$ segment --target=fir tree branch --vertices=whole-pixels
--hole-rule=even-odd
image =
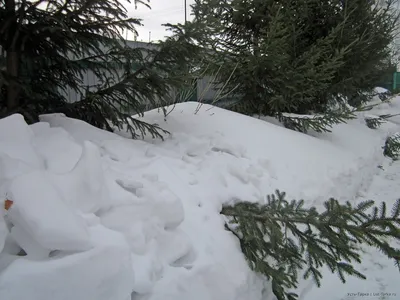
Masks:
[[[286,201],[284,193],[277,191],[275,195],[268,195],[266,204],[243,202],[230,206],[223,207],[221,213],[230,220],[226,226],[239,239],[242,250],[252,269],[264,275],[274,283],[278,300],[296,299],[296,294],[289,294],[287,289],[297,288],[297,276],[300,271],[305,270],[303,274],[304,279],[312,276],[319,287],[321,283],[322,275],[319,269],[325,265],[344,282],[346,275],[355,276],[365,279],[365,276],[352,266],[352,262],[361,262],[361,251],[360,246],[367,245],[377,248],[389,258],[393,259],[400,271],[400,249],[393,248],[387,241],[391,239],[400,240],[400,200],[396,201],[390,216],[386,216],[387,212],[384,202],[380,207],[374,207],[374,201],[364,201],[354,207],[348,202],[341,204],[333,198],[324,203],[325,211],[319,212],[313,207],[308,209],[304,207],[304,201]],[[366,212],[372,209],[372,213]]]

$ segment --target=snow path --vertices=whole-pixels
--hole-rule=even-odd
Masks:
[[[395,300],[400,299],[399,271],[392,261],[384,257],[384,255],[376,249],[367,247],[365,251],[362,264],[354,264],[355,268],[365,275],[367,279],[363,280],[353,277],[349,277],[346,284],[342,284],[337,276],[326,271],[323,279],[321,288],[313,288],[309,292],[304,294],[302,300],[313,299],[346,300],[366,299],[377,300]],[[380,205],[381,202],[386,202],[387,206],[387,214],[390,215],[391,209],[396,200],[400,198],[400,161],[393,161],[386,159],[382,166],[378,166],[380,171],[375,175],[367,192],[356,199],[355,204],[368,200],[374,200],[376,205]],[[400,242],[396,241],[390,243],[395,243],[396,247],[400,248]]]

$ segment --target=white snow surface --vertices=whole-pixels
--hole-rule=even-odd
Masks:
[[[334,127],[332,133],[315,133],[308,135],[286,129],[271,123],[206,105],[196,112],[198,103],[184,103],[176,105],[166,119],[156,110],[145,113],[142,120],[160,125],[171,133],[164,141],[147,138],[141,141],[128,139],[125,132],[111,133],[95,128],[88,124],[59,114],[43,115],[40,123],[28,126],[19,114],[0,120],[0,299],[15,300],[180,300],[275,300],[270,285],[248,267],[236,238],[224,228],[224,218],[219,214],[222,205],[242,201],[260,201],[277,189],[285,191],[289,198],[304,199],[309,206],[319,206],[330,197],[355,202],[371,199],[392,203],[396,199],[400,177],[400,163],[391,161],[382,155],[382,146],[387,136],[399,130],[400,120],[395,117],[374,131],[365,125],[364,116],[378,115],[388,111],[393,114],[400,112],[400,96],[365,113],[360,113],[357,119]],[[392,263],[373,250],[367,249],[360,270],[368,276],[367,281],[351,278],[345,286],[325,269],[321,288],[317,288],[312,280],[301,281],[297,292],[302,300],[349,300],[367,296],[371,299],[399,299],[398,273]],[[14,201],[8,212],[2,207],[5,199]]]
[[[390,91],[386,89],[381,87],[377,87],[373,90],[377,93],[380,94],[388,93]]]

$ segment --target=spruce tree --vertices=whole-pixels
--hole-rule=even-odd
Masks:
[[[131,117],[131,113],[142,113],[145,105],[156,107],[171,101],[175,91],[190,82],[189,69],[198,47],[190,43],[187,36],[173,28],[174,32],[173,36],[155,46],[130,48],[124,39],[125,32],[135,32],[135,28],[141,24],[139,19],[131,18],[120,0],[7,0],[0,3],[0,47],[4,54],[0,64],[1,69],[0,86],[0,118],[16,112],[23,114],[28,121],[35,122],[41,113],[62,112],[69,116],[82,119],[98,127],[112,131],[116,127],[121,128],[125,127],[135,136],[148,130],[154,136],[160,136],[159,127],[147,124]],[[93,73],[98,80],[95,86],[86,85],[83,77]],[[80,96],[80,101],[71,103],[66,90],[71,89]],[[135,0],[135,4],[148,5],[140,0]]]
[[[229,80],[229,84],[225,85],[226,91],[234,89],[242,101],[233,109],[243,113],[270,115],[289,120],[283,113],[310,114],[323,114],[317,119],[302,118],[285,124],[300,122],[299,128],[322,128],[345,120],[353,115],[344,104],[346,98],[355,106],[359,106],[365,99],[364,95],[380,82],[380,77],[385,74],[387,63],[390,59],[390,45],[393,40],[398,17],[398,13],[393,8],[393,1],[389,1],[386,7],[377,6],[370,1],[314,0],[285,0],[281,1],[265,0],[246,1],[242,0],[197,0],[193,6],[194,22],[203,34],[203,38],[199,43],[209,49],[210,72],[218,75],[216,81],[223,84]],[[340,110],[333,111],[332,106],[340,106]]]
[[[344,28],[340,41],[340,45],[346,45],[355,41],[357,42],[345,56],[345,62],[336,74],[329,92],[335,96],[339,95],[347,97],[349,103],[356,106],[369,100],[373,94],[373,89],[380,84],[387,75],[387,70],[396,58],[392,56],[397,50],[393,48],[395,46],[394,42],[398,34],[399,18],[398,0],[368,1],[357,0],[355,1],[344,1],[339,16],[340,19],[348,18],[347,26]]]

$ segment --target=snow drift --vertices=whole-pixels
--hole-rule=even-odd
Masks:
[[[285,190],[290,198],[305,198],[308,204],[318,205],[329,197],[350,200],[365,192],[384,159],[381,148],[387,135],[397,129],[397,124],[388,123],[374,131],[364,125],[363,115],[347,124],[336,126],[331,134],[305,135],[259,120],[204,104],[196,114],[197,103],[178,104],[166,120],[155,110],[145,114],[144,120],[159,124],[173,134],[164,141],[137,141],[126,139],[123,132],[115,134],[100,130],[80,121],[57,114],[41,116],[41,122],[28,127],[19,114],[0,120],[0,203],[7,199],[13,201],[11,208],[0,211],[0,294],[2,299],[13,300],[27,299],[122,300],[134,299],[159,300],[209,300],[273,299],[272,292],[268,284],[249,269],[236,239],[224,229],[224,221],[219,212],[223,204],[238,201],[259,201],[276,189]],[[398,98],[391,108],[400,109]]]

